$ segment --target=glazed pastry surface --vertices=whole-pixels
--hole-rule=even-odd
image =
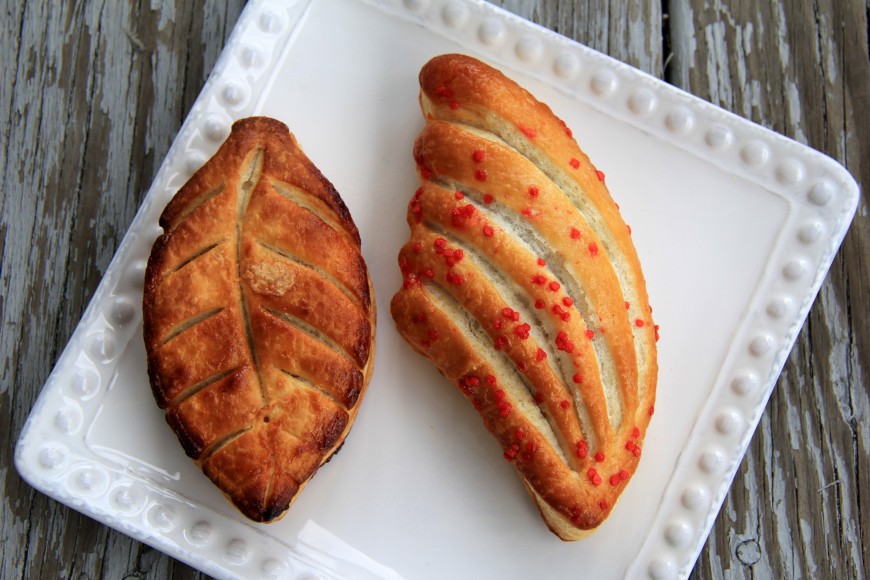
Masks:
[[[162,213],[160,224],[164,230],[153,246],[146,273],[143,313],[149,377],[155,398],[187,454],[245,516],[260,523],[280,519],[319,467],[341,446],[355,418],[374,366],[375,306],[357,229],[339,194],[302,151],[285,124],[261,117],[239,120],[218,152],[181,188]]]
[[[659,334],[653,322],[645,282],[630,233],[606,187],[606,178],[576,144],[571,131],[548,107],[496,69],[465,55],[443,55],[430,60],[420,72],[420,102],[426,123],[413,148],[421,184],[408,205],[410,237],[398,256],[404,284],[391,301],[391,313],[401,334],[416,351],[427,357],[479,412],[485,426],[500,442],[506,460],[512,462],[551,530],[563,540],[576,540],[592,532],[605,520],[638,466],[646,430],[654,409],[657,374],[656,343]]]

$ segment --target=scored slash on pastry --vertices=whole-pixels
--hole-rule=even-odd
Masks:
[[[281,518],[317,469],[339,449],[350,429],[373,371],[375,328],[374,297],[356,226],[339,194],[302,151],[287,127],[277,120],[261,117],[239,120],[218,152],[180,189],[159,218],[165,233],[156,240],[147,266],[143,304],[144,334],[152,393],[187,454],[246,517],[265,523]]]
[[[400,332],[413,348],[432,361],[479,412],[487,429],[498,439],[507,460],[512,462],[551,530],[563,540],[576,540],[592,532],[605,520],[637,467],[654,402],[657,377],[656,342],[658,335],[630,231],[605,185],[605,177],[578,147],[569,128],[546,106],[502,73],[471,57],[445,54],[429,61],[420,72],[420,102],[427,123],[415,142],[414,155],[421,184],[408,205],[409,240],[398,254],[404,283],[391,302],[391,313]]]

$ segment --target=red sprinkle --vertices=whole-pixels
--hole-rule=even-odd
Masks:
[[[543,349],[539,348],[538,347],[537,353],[536,351],[535,358],[536,362],[541,362],[547,358],[547,354],[546,353]]]
[[[492,227],[488,224],[487,224],[483,226],[483,234],[487,237],[491,237],[494,235],[494,231]]]
[[[621,482],[619,474],[615,474],[610,477],[610,482],[612,486],[616,486]]]
[[[474,174],[475,179],[479,181],[485,181],[487,178],[487,173],[485,169],[477,169]]]
[[[603,510],[607,510],[609,507],[609,505],[607,501],[605,500],[600,500],[598,504],[599,508]]]
[[[627,300],[626,302],[624,302],[625,308],[627,311],[630,307],[630,304]]]
[[[423,272],[424,276],[430,279],[433,279],[435,275],[434,271],[430,268],[426,268]]]
[[[538,258],[537,261],[537,265],[542,267],[546,266],[546,262],[544,259],[540,258]]]
[[[572,226],[570,232],[570,237],[575,240],[580,238],[581,237],[581,233],[577,228]]]
[[[422,249],[422,244],[421,242],[417,242],[413,244],[413,250],[415,253],[419,253]]]
[[[561,288],[559,283],[555,281],[551,281],[548,286],[551,291],[557,291]]]
[[[538,309],[543,309],[545,305],[544,301],[540,299],[539,299],[535,301],[535,308]]]
[[[572,158],[569,162],[569,164],[572,168],[577,169],[580,167],[580,162],[577,158]]]
[[[594,468],[590,468],[587,473],[587,475],[592,483],[597,486],[601,484],[602,480],[600,476]]]
[[[605,455],[602,451],[598,451],[595,455],[594,457],[597,463],[598,462],[603,462],[605,459]]]
[[[444,250],[443,249],[447,244],[446,239],[438,237],[434,242],[434,246],[438,249]],[[437,253],[441,253],[443,252],[439,252]]]
[[[536,186],[529,186],[528,191],[529,195],[534,198],[538,197],[539,193],[539,188]]]
[[[435,89],[436,95],[448,98],[452,97],[453,93],[451,89],[446,86],[440,86]]]
[[[651,416],[654,414],[654,407],[655,406],[651,405],[648,410],[648,415]]]
[[[451,271],[447,273],[446,277],[447,281],[455,285],[462,285],[465,281],[463,276],[461,274],[457,273]]]
[[[640,430],[639,428],[635,426],[632,430],[631,433],[632,438],[638,438],[640,435]]]
[[[566,400],[562,400],[560,403],[560,407],[563,409],[568,409],[570,405],[568,401]]]
[[[570,299],[572,298],[565,296],[562,301],[565,306],[567,307],[571,307],[574,303],[573,299]]]
[[[520,440],[524,439],[526,435],[523,429],[519,428],[518,427],[515,431],[514,435],[516,439]]]
[[[587,329],[585,332],[585,336],[590,340],[594,338],[594,331],[590,329]]]
[[[507,347],[509,342],[505,336],[499,336],[495,339],[494,346],[495,350],[499,351]]]
[[[534,139],[536,135],[536,131],[533,128],[522,125],[518,125],[519,130],[524,134],[530,139]]]
[[[572,378],[573,382],[578,384],[582,383],[583,378],[581,374],[577,373]]]
[[[590,243],[588,248],[590,255],[594,257],[598,255],[599,251],[598,247],[595,242],[591,242],[593,243]]]
[[[451,101],[449,105],[451,110],[457,110],[460,106],[458,102],[456,101]]]
[[[642,319],[636,319],[635,321],[635,325],[640,328],[641,327],[643,327],[645,323],[644,322]]]
[[[558,349],[569,354],[573,353],[575,347],[573,343],[570,339],[565,331],[560,331],[557,335],[555,342]]]
[[[475,150],[472,155],[472,158],[474,162],[479,163],[483,162],[485,160],[486,154],[484,150]]]
[[[455,199],[460,200],[464,198],[464,194],[460,191],[456,191],[454,195]]]
[[[536,275],[532,277],[531,281],[537,285],[543,286],[547,281],[546,277],[540,274],[536,274]]]
[[[620,480],[627,480],[630,476],[629,472],[625,469],[621,469],[618,473]]]
[[[514,328],[515,333],[520,339],[524,340],[529,338],[529,334],[531,329],[530,325],[526,323],[518,326]]]
[[[493,196],[489,194],[485,194],[483,197],[483,201],[485,204],[489,204],[493,202],[494,200]]]
[[[597,177],[599,181],[603,182],[605,180],[605,176],[604,172],[600,171],[601,170],[596,170],[596,177]]]

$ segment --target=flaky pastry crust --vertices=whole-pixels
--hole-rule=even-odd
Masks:
[[[372,373],[375,342],[375,305],[367,268],[360,251],[360,237],[349,212],[336,190],[307,158],[286,126],[273,118],[258,117],[239,120],[218,152],[178,191],[159,218],[164,233],[155,241],[147,266],[143,304],[144,334],[152,393],[186,452],[244,515],[259,523],[280,519],[318,468],[336,452],[351,428]]]

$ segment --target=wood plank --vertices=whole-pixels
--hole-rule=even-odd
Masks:
[[[106,2],[99,0],[68,2],[4,0],[2,108],[3,146],[0,150],[0,194],[3,255],[0,276],[5,291],[0,299],[3,324],[0,413],[12,418],[0,428],[0,489],[4,498],[0,515],[0,577],[123,577],[127,575],[198,577],[186,566],[45,497],[22,482],[12,465],[11,451],[18,434],[45,379],[80,318],[189,109],[198,94],[244,4],[243,0],[221,1]]]
[[[492,3],[543,26],[656,76],[661,77],[662,63],[661,25],[662,19],[661,4],[639,0],[616,2],[605,0],[552,1],[542,0],[493,0]]]
[[[868,481],[868,383],[864,370],[870,358],[867,293],[870,276],[866,263],[870,242],[865,194],[854,223],[793,350],[692,578],[810,577],[863,578],[867,575]],[[666,71],[667,79],[690,92],[828,154],[845,165],[862,184],[870,182],[868,154],[870,87],[866,6],[859,2],[819,1],[758,2],[704,2],[692,0],[670,3],[670,28],[673,56]]]

